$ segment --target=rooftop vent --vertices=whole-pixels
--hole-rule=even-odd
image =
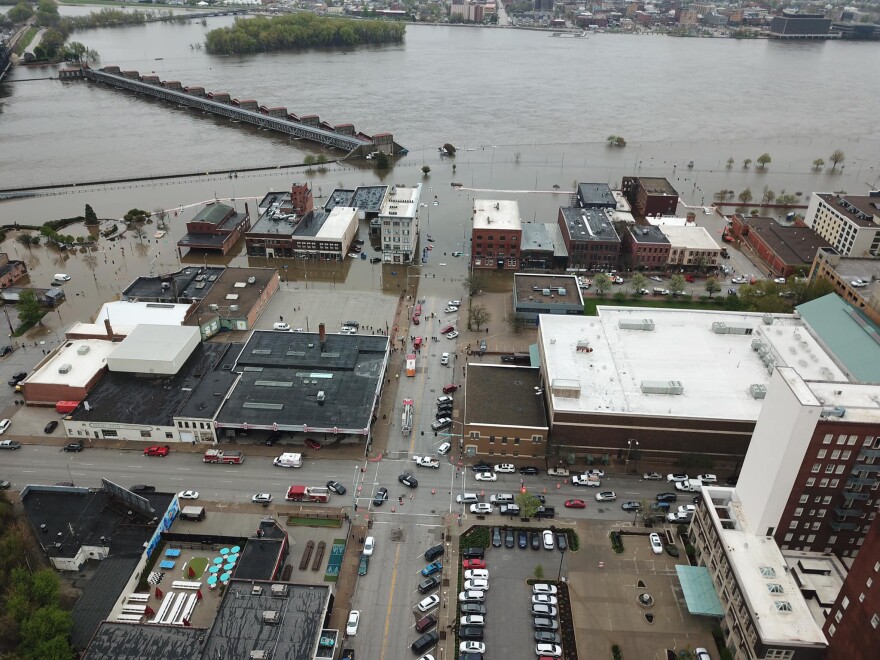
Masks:
[[[271,587],[271,596],[278,598],[283,598],[287,596],[288,592],[288,584],[273,584]]]
[[[271,625],[277,625],[281,621],[281,616],[279,611],[263,611],[262,616],[262,620],[264,624]]]
[[[253,585],[252,588],[251,595],[261,595],[263,591],[263,587],[259,585]]]
[[[247,283],[250,285],[252,285],[256,283],[256,278],[252,276],[247,279]]]
[[[250,660],[265,660],[269,658],[267,651],[259,649],[261,650],[251,650],[249,656]]]
[[[712,322],[712,331],[717,334],[751,335],[753,332],[753,328],[749,326],[733,324],[729,325],[723,322]]]
[[[58,373],[63,374],[69,374],[72,368],[70,364],[62,364],[58,369]]]
[[[641,319],[621,318],[618,322],[618,327],[621,329],[627,329],[645,331],[652,331],[655,329],[655,325],[652,319]]]
[[[765,325],[772,325],[774,322],[774,318],[771,314],[767,313],[762,316],[762,320]]]
[[[208,309],[211,311],[217,311],[219,307],[218,308],[218,304],[213,303],[208,305]]]
[[[239,310],[239,306],[237,305],[230,305],[229,310],[231,312],[238,312]]]
[[[89,353],[90,351],[90,346],[86,345],[82,345],[77,348],[77,354],[80,355],[85,355]]]
[[[749,388],[749,393],[752,397],[754,399],[758,400],[766,398],[767,388],[762,384],[752,384]]]
[[[643,394],[659,394],[682,395],[684,392],[682,381],[670,380],[668,381],[642,381],[640,386]]]
[[[820,417],[830,417],[843,418],[846,413],[846,408],[841,406],[835,406],[835,407],[828,409],[821,410]]]

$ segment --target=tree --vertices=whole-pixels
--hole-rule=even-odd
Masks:
[[[739,201],[744,205],[748,204],[753,199],[753,195],[751,189],[747,188],[741,192],[738,196]]]
[[[765,185],[763,190],[762,199],[762,204],[768,204],[772,203],[776,196],[774,191]]]
[[[85,219],[85,225],[90,226],[98,225],[99,221],[96,214],[90,205],[86,203],[84,215]]]
[[[126,223],[142,223],[146,221],[150,214],[142,209],[132,208],[125,214],[123,218]]]
[[[42,326],[41,320],[45,313],[37,298],[36,293],[32,290],[25,290],[20,293],[18,302],[16,306],[19,317],[24,325],[30,326],[38,323]]]
[[[389,168],[390,164],[390,160],[387,154],[381,151],[378,151],[374,158],[376,164],[376,168],[381,170],[385,170]]]
[[[303,163],[307,166],[307,171],[311,171],[311,167],[315,164],[316,158],[313,154],[309,154],[304,157]]]
[[[731,169],[735,161],[733,157],[732,156],[727,159],[726,163],[727,169]]]
[[[83,58],[88,49],[82,42],[71,41],[64,46],[61,52],[62,59],[69,62],[80,62]]]
[[[817,171],[819,171],[823,169],[825,163],[824,159],[820,158],[818,158],[813,161],[813,169]]]
[[[713,294],[721,290],[721,286],[713,276],[707,279],[705,284],[705,288],[711,298]]]
[[[718,191],[713,195],[714,199],[718,202],[724,202],[729,196],[729,194],[733,192],[727,189],[723,189]]]
[[[28,4],[21,2],[7,12],[7,16],[13,24],[23,23],[33,16],[34,13],[32,8]]]
[[[748,169],[752,162],[753,161],[749,158],[745,158],[743,162],[743,167],[744,169]]]
[[[765,169],[767,164],[771,163],[771,156],[765,152],[759,156],[756,162],[759,164],[762,169]]]
[[[491,320],[491,314],[485,305],[479,304],[470,306],[468,313],[468,327],[478,331]]]
[[[645,289],[648,282],[647,278],[641,273],[635,273],[630,280],[630,286],[633,293],[638,293],[641,289]]]
[[[525,326],[524,320],[520,317],[514,314],[508,314],[505,318],[505,322],[508,328],[513,334],[518,335],[521,333]]]
[[[674,274],[670,279],[670,285],[672,292],[674,296],[681,292],[685,291],[685,286],[686,282],[684,276],[680,274]]]
[[[424,176],[427,177],[431,170],[430,166],[426,164],[427,165],[422,166],[421,171],[422,171]]]
[[[444,143],[443,148],[444,152],[448,155],[450,156],[454,156],[456,154],[456,150],[455,146],[450,143]]]
[[[829,159],[832,164],[832,172],[835,171],[837,165],[841,162],[845,160],[845,154],[841,149],[837,149],[832,152]]]
[[[593,283],[596,288],[598,294],[602,297],[606,293],[611,285],[611,280],[606,274],[602,273],[598,273],[593,279]]]
[[[611,135],[606,138],[609,147],[626,147],[626,140],[621,136]]]
[[[522,492],[515,496],[515,500],[520,509],[520,513],[523,518],[530,518],[536,514],[542,503],[533,495],[527,492],[523,493]]]

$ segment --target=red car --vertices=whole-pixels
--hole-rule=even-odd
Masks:
[[[450,384],[443,387],[442,390],[444,394],[449,394],[455,392],[458,388],[458,386],[454,384]]]
[[[310,448],[316,450],[320,450],[322,447],[321,443],[317,441],[312,438],[306,438],[305,445]]]
[[[486,569],[486,562],[481,559],[467,559],[462,562],[463,569],[467,570],[472,569]]]
[[[586,508],[586,504],[583,500],[577,499],[572,499],[570,500],[566,500],[564,504],[565,508],[573,508],[582,509]]]
[[[695,279],[693,275],[687,274],[689,275],[685,275],[685,281],[689,283],[694,283],[695,281]]]
[[[169,446],[153,446],[146,448],[143,452],[145,456],[157,456],[164,457],[168,455],[170,451]]]
[[[447,334],[454,331],[454,329],[455,329],[453,325],[448,325],[440,329],[440,334],[443,335]]]

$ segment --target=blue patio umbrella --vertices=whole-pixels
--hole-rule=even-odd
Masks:
[[[224,559],[222,557],[218,557],[213,560],[214,565],[215,564],[220,564],[224,563]]]
[[[231,548],[231,552],[235,554],[235,553],[239,553],[241,549],[239,545],[238,547],[237,545]]]
[[[224,556],[230,553],[230,549],[225,547],[220,549],[220,554]]]
[[[234,563],[228,563],[223,567],[224,571],[230,571],[234,569],[235,565]]]
[[[208,585],[215,585],[218,579],[216,575],[212,575],[207,578],[207,581]]]
[[[220,577],[220,580],[224,582],[228,581],[231,575],[229,572],[225,572],[227,573],[223,573]]]
[[[209,572],[213,574],[217,573],[221,570],[219,565],[213,565],[209,567]]]

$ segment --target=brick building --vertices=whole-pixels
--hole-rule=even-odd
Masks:
[[[231,250],[237,242],[250,228],[250,219],[247,203],[244,213],[239,213],[232,207],[219,202],[213,202],[206,205],[192,220],[187,223],[187,233],[177,242],[178,250],[182,255],[182,249],[200,249],[220,252],[225,255]]]
[[[560,207],[558,214],[558,225],[569,256],[569,266],[594,270],[609,270],[617,268],[620,254],[621,242],[606,209]]]
[[[484,200],[476,199],[473,206],[471,252],[472,250],[472,267],[477,268],[518,269],[520,260],[520,249],[522,242],[522,225],[517,201],[507,200]]]
[[[672,215],[676,213],[678,202],[678,193],[666,178],[654,177],[622,177],[622,191],[631,204],[633,213],[642,216],[651,216]]]
[[[671,245],[669,240],[664,234],[660,227],[654,226],[636,226],[627,228],[625,235],[625,246],[626,258],[629,268],[652,270],[661,270],[666,268],[669,258]]]
[[[819,249],[830,247],[829,243],[812,229],[805,226],[783,226],[771,218],[733,215],[731,226],[731,234],[751,247],[755,253],[774,275],[787,278],[792,275],[805,273],[810,267]]]
[[[836,293],[847,302],[861,310],[874,323],[880,324],[880,259],[843,257],[832,247],[818,249],[808,279],[811,284],[820,279],[826,280],[833,286]]]
[[[813,193],[804,218],[804,223],[813,229],[830,243],[841,256],[866,257],[877,257],[880,253],[880,191],[872,191],[866,196],[824,193]]]
[[[0,288],[5,288],[13,284],[22,277],[27,274],[27,266],[23,261],[17,260],[10,260],[8,253],[0,253]]]

